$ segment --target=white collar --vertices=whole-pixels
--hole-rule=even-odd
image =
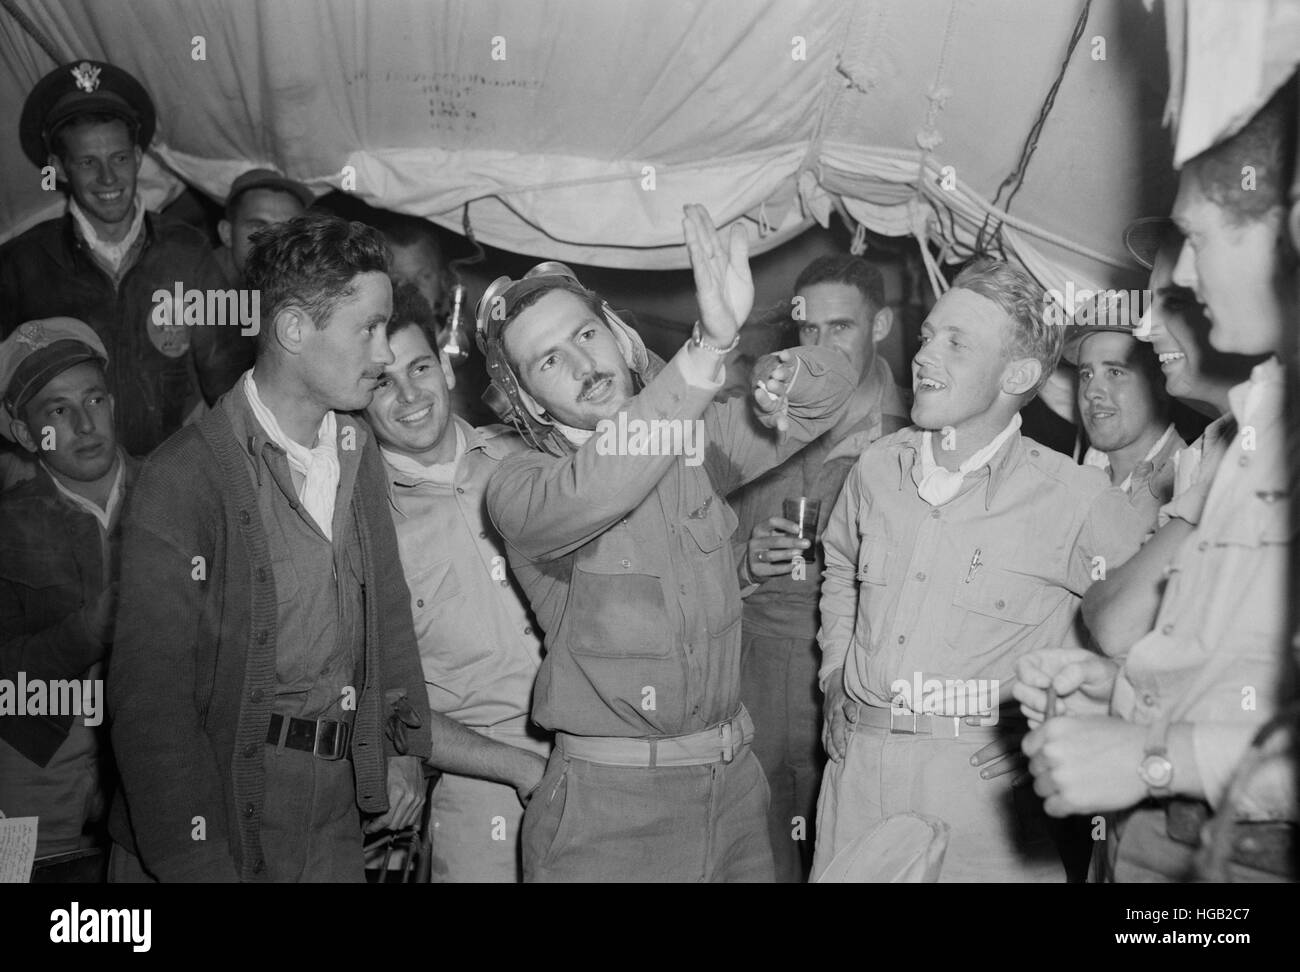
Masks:
[[[94,226],[74,198],[69,198],[69,210],[78,226],[83,239],[93,252],[109,263],[115,273],[120,267],[128,253],[137,240],[143,228],[145,208],[137,193],[133,201],[133,213],[131,225],[123,239],[115,244],[102,240]]]
[[[124,480],[125,463],[119,449],[116,460],[117,470],[108,498],[107,507],[101,508],[98,504],[86,497],[69,490],[42,460],[41,464],[59,492],[77,506],[93,516],[105,532],[110,532],[113,517],[122,499]]]
[[[1090,446],[1084,456],[1083,465],[1098,468],[1109,475],[1111,467],[1111,462],[1109,454]],[[1176,432],[1174,424],[1170,423],[1166,429],[1145,455],[1142,462],[1151,462],[1165,447]],[[1119,486],[1121,490],[1127,491],[1132,480],[1131,472]]]

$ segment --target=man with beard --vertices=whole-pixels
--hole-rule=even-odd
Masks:
[[[424,800],[422,762],[430,753],[427,708],[408,600],[386,496],[384,466],[370,430],[346,413],[366,408],[391,356],[385,330],[392,309],[386,250],[372,229],[322,214],[308,214],[257,234],[247,267],[248,283],[262,293],[263,318],[256,364],[207,416],[168,441],[144,467],[124,528],[121,607],[108,692],[123,790],[109,821],[115,844],[111,870],[114,880],[209,881],[364,881],[361,814],[375,815],[365,829],[400,829],[418,821]]]
[[[479,304],[478,323],[493,384],[535,449],[507,459],[488,485],[488,508],[508,546],[510,562],[546,634],[546,651],[535,691],[533,719],[556,734],[556,747],[523,822],[526,881],[772,881],[774,868],[767,829],[768,784],[750,748],[753,725],[739,700],[740,602],[730,538],[737,520],[723,497],[811,441],[837,421],[857,379],[846,356],[825,348],[801,348],[761,358],[753,370],[754,398],[764,429],[743,397],[712,403],[723,381],[723,357],[733,348],[754,300],[744,230],[737,225],[724,245],[702,206],[687,207],[685,230],[702,315],[692,338],[666,365],[650,357],[638,336],[561,264],[544,264],[520,281],[497,280]]]

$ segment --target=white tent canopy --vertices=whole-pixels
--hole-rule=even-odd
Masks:
[[[1121,0],[1093,1],[1008,213],[992,208],[1000,183],[1013,172],[1063,64],[1083,0],[719,0],[715,2],[503,0],[493,2],[165,0],[0,0],[0,104],[5,104],[0,226],[5,238],[61,210],[61,196],[41,189],[40,174],[19,151],[16,120],[26,91],[57,63],[85,57],[109,60],[138,76],[155,100],[160,120],[145,178],[146,198],[156,207],[186,181],[221,200],[235,176],[253,164],[273,166],[321,191],[343,187],[376,206],[420,215],[459,232],[465,205],[478,239],[509,250],[576,263],[650,269],[685,267],[680,225],[681,205],[701,200],[721,224],[744,218],[756,252],[774,246],[839,209],[875,232],[926,236],[955,259],[968,252],[978,233],[1003,223],[1003,247],[1049,287],[1130,286],[1134,281],[1120,235],[1129,219],[1166,210],[1172,197],[1171,138],[1161,127],[1169,78],[1162,16]]]

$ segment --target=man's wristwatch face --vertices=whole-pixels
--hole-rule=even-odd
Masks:
[[[1162,752],[1150,752],[1141,762],[1138,769],[1139,775],[1154,796],[1169,796],[1169,788],[1173,774],[1173,765]]]

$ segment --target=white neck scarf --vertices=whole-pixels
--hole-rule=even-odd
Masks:
[[[143,227],[145,208],[137,195],[133,203],[134,211],[130,228],[120,242],[112,243],[102,240],[84,212],[74,199],[69,198],[69,209],[80,230],[84,240],[91,250],[108,263],[116,274],[140,234]]]
[[[326,537],[332,540],[332,520],[340,476],[340,468],[337,452],[337,422],[332,410],[326,413],[317,432],[316,445],[309,449],[294,441],[284,433],[275,416],[261,401],[251,370],[245,373],[243,386],[252,411],[271,441],[285,451],[290,467],[305,478],[297,496]]]
[[[426,464],[413,457],[381,448],[381,453],[391,470],[416,482],[425,482],[450,488],[453,484],[458,466],[467,449],[467,442],[464,434],[459,425],[453,425],[456,437],[456,450],[452,459],[445,463]]]
[[[1111,467],[1111,462],[1108,454],[1099,450],[1094,447],[1090,447],[1085,454],[1082,465],[1099,468],[1109,476]],[[1166,445],[1175,431],[1175,426],[1171,423],[1162,435],[1148,451],[1142,462],[1151,462]],[[1131,471],[1123,482],[1119,485],[1120,489],[1127,492],[1131,486],[1133,475]]]
[[[923,433],[920,450],[920,467],[913,466],[913,475],[920,497],[933,507],[949,502],[960,490],[965,476],[987,464],[1010,436],[1021,427],[1021,415],[1016,412],[1006,427],[987,445],[968,458],[954,471],[938,465],[933,456],[932,439],[933,433],[928,430]]]

